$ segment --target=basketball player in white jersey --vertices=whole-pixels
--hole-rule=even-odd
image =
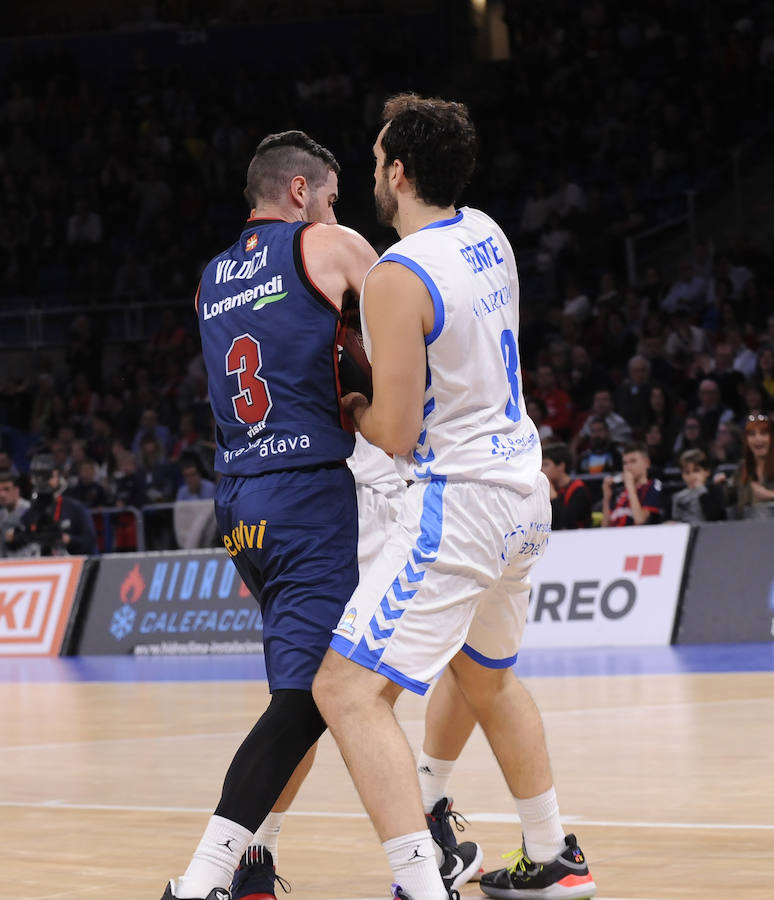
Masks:
[[[412,751],[393,713],[393,703],[404,687],[423,695],[435,675],[447,664],[463,697],[486,734],[517,804],[524,842],[511,867],[482,876],[481,890],[493,897],[590,897],[596,890],[575,836],[563,834],[540,714],[512,671],[526,620],[530,568],[543,552],[550,530],[551,511],[538,436],[524,406],[518,352],[518,280],[513,252],[502,230],[482,212],[454,206],[475,164],[476,136],[464,105],[403,94],[386,102],[383,127],[374,145],[377,216],[401,236],[366,276],[361,303],[365,344],[373,369],[373,402],[355,393],[344,400],[364,438],[395,456],[398,473],[410,482],[398,518],[374,564],[363,576],[335,631],[313,687],[315,699],[334,736],[383,845],[397,883],[392,896],[406,900],[441,900],[456,895],[440,875],[435,847],[425,821]]]

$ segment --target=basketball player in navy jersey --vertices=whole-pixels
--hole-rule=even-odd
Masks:
[[[312,680],[336,624],[357,583],[357,511],[354,480],[346,463],[355,443],[340,407],[337,340],[343,304],[349,296],[357,298],[365,274],[377,256],[361,235],[337,225],[332,207],[337,200],[339,166],[331,153],[300,131],[271,135],[261,142],[249,167],[245,195],[253,211],[237,242],[210,262],[202,274],[196,305],[216,431],[216,469],[221,475],[215,498],[216,519],[226,548],[245,584],[260,602],[264,621],[263,642],[271,703],[237,751],[225,777],[221,799],[183,876],[168,884],[163,898],[224,899],[238,861],[293,773],[326,728],[311,695]]]
[[[315,741],[325,727],[310,696],[311,680],[357,580],[354,486],[343,460],[351,454],[354,438],[341,428],[336,367],[338,321],[343,303],[358,296],[363,277],[377,256],[368,243],[353,231],[337,226],[334,212],[339,168],[333,155],[299,131],[266,137],[249,166],[245,196],[253,210],[238,242],[206,266],[196,300],[218,441],[217,470],[223,473],[216,496],[216,511],[225,547],[263,610],[265,662],[273,701],[236,754],[225,780],[222,797],[184,876],[170,882],[163,897],[220,899],[231,882],[234,897],[274,896],[274,859],[282,819],[313,763]],[[437,839],[454,847],[445,852],[457,885],[468,879],[480,862],[480,847],[469,841],[458,846],[448,822],[452,814],[444,789],[449,776],[429,771],[457,755],[474,724],[471,718],[456,751],[449,748],[458,741],[463,717],[455,696],[442,706],[439,690],[426,741],[441,759],[422,755],[429,819]],[[386,457],[376,465],[359,463],[358,476],[396,493],[405,483],[385,467]],[[376,531],[393,516],[371,500],[361,513]],[[373,546],[359,547],[360,565],[370,565]]]
[[[386,102],[383,127],[374,145],[376,215],[401,237],[366,275],[362,301],[364,342],[373,367],[373,400],[354,393],[343,399],[363,437],[395,456],[397,470],[411,485],[379,557],[364,575],[340,620],[314,683],[314,697],[334,736],[386,852],[396,883],[393,896],[402,900],[441,900],[458,895],[447,887],[423,812],[413,755],[392,708],[403,687],[422,694],[445,664],[456,690],[484,730],[516,802],[524,839],[511,867],[481,876],[481,890],[493,897],[586,898],[596,889],[575,836],[563,834],[540,713],[512,670],[526,620],[531,565],[542,555],[550,530],[551,514],[547,479],[541,471],[540,441],[523,402],[518,348],[518,279],[513,251],[498,224],[479,211],[454,206],[475,164],[476,136],[464,105],[402,94]]]

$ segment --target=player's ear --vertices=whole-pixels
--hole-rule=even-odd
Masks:
[[[309,188],[307,183],[305,177],[301,175],[297,175],[292,178],[289,187],[289,192],[292,203],[300,208],[304,207],[308,199],[309,193]]]

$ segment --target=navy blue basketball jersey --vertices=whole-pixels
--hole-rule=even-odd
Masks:
[[[344,429],[340,404],[337,340],[340,312],[312,283],[305,271],[300,238],[310,223],[262,219],[249,220],[238,241],[205,267],[196,300],[204,360],[208,374],[210,399],[216,426],[216,471],[229,475],[246,476],[342,461],[353,452],[354,436]]]

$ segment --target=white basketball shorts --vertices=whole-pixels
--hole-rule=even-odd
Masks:
[[[408,488],[396,522],[383,536],[383,548],[371,566],[361,569],[359,585],[333,633],[331,647],[344,656],[417,693],[424,694],[433,679],[460,649],[482,665],[495,668],[509,668],[515,661],[522,639],[530,593],[529,570],[545,549],[550,533],[551,511],[547,478],[540,472],[537,490],[526,496],[506,488],[487,484],[436,480],[415,483]]]

